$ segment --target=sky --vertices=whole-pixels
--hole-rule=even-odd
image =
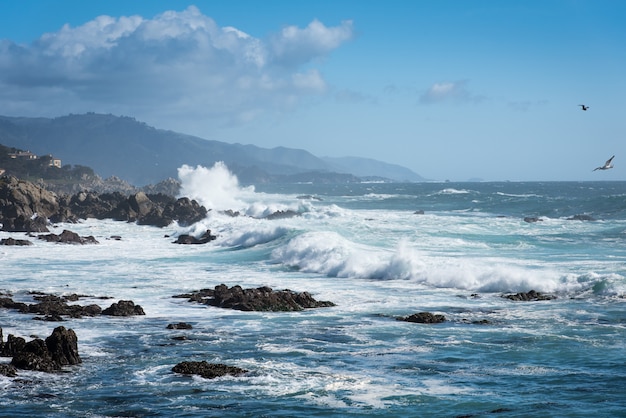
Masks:
[[[431,180],[546,181],[626,180],[626,2],[619,0],[343,0],[289,1],[285,0],[175,1],[0,0],[0,116],[54,117],[92,112],[134,117],[148,125],[223,142],[304,149],[317,156],[370,158],[406,167]],[[592,171],[614,154],[614,169]]]

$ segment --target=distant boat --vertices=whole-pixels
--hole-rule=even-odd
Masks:
[[[583,104],[578,105],[582,107],[580,108],[584,111],[587,111],[589,108],[590,107]]]
[[[613,155],[611,158],[606,161],[604,165],[596,168],[592,171],[601,170],[605,170],[613,168],[612,161],[614,157]]]

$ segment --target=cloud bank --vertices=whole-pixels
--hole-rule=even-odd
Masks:
[[[265,39],[256,38],[234,27],[221,27],[193,6],[180,12],[168,11],[148,20],[140,16],[118,17],[101,16],[78,27],[63,26],[58,32],[45,34],[31,44],[23,45],[0,39],[0,107],[8,114],[28,116],[44,116],[91,111],[130,115],[151,120],[185,118],[200,118],[220,124],[237,124],[258,117],[266,112],[290,110],[305,98],[326,93],[327,85],[315,63],[354,37],[352,22],[347,20],[335,27],[328,27],[315,19],[305,29],[290,25]]]

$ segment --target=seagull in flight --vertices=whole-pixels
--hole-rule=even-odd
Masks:
[[[606,161],[604,165],[596,168],[592,171],[601,170],[605,170],[613,168],[612,161],[614,157],[613,155],[611,158]]]
[[[583,111],[587,111],[589,108],[590,107],[583,104],[578,105],[580,106]]]

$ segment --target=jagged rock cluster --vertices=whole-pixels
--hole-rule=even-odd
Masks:
[[[94,218],[99,219],[111,219],[161,227],[165,227],[175,221],[182,225],[189,225],[204,219],[208,210],[195,201],[185,198],[177,199],[165,194],[147,194],[141,191],[128,196],[118,192],[99,194],[95,192],[80,192],[71,196],[67,195],[58,196],[54,193],[32,183],[12,177],[2,177],[0,181],[0,230],[12,232],[49,232],[47,226],[49,222],[76,222],[80,219]]]
[[[51,335],[44,340],[37,338],[27,342],[21,337],[16,337],[10,333],[5,343],[0,327],[0,355],[3,357],[12,357],[12,361],[9,365],[3,364],[0,369],[0,373],[7,376],[14,377],[17,369],[30,370],[46,372],[53,372],[60,371],[63,366],[80,364],[82,362],[78,352],[77,342],[78,340],[75,332],[71,329],[67,329],[62,326],[55,328]]]
[[[99,305],[95,304],[84,305],[74,304],[68,304],[68,302],[74,302],[79,300],[81,296],[75,294],[64,296],[36,293],[32,295],[35,303],[30,304],[22,302],[16,302],[8,295],[0,295],[0,308],[11,309],[24,314],[31,314],[44,315],[33,318],[48,321],[64,321],[63,317],[80,318],[85,316],[92,317],[101,315],[110,316],[121,316],[146,315],[142,307],[129,300],[121,300],[111,305],[103,310]]]
[[[545,294],[541,293],[534,290],[531,290],[527,292],[521,292],[513,294],[509,294],[503,295],[504,298],[509,299],[515,301],[539,301],[552,300],[557,298],[553,295]]]
[[[307,292],[300,293],[289,290],[275,291],[268,287],[264,287],[244,289],[237,285],[230,288],[224,284],[220,284],[213,289],[204,289],[186,294],[176,295],[175,298],[186,298],[190,301],[223,308],[227,308],[244,311],[299,311],[310,308],[329,307],[336,305],[328,301],[317,301]]]

